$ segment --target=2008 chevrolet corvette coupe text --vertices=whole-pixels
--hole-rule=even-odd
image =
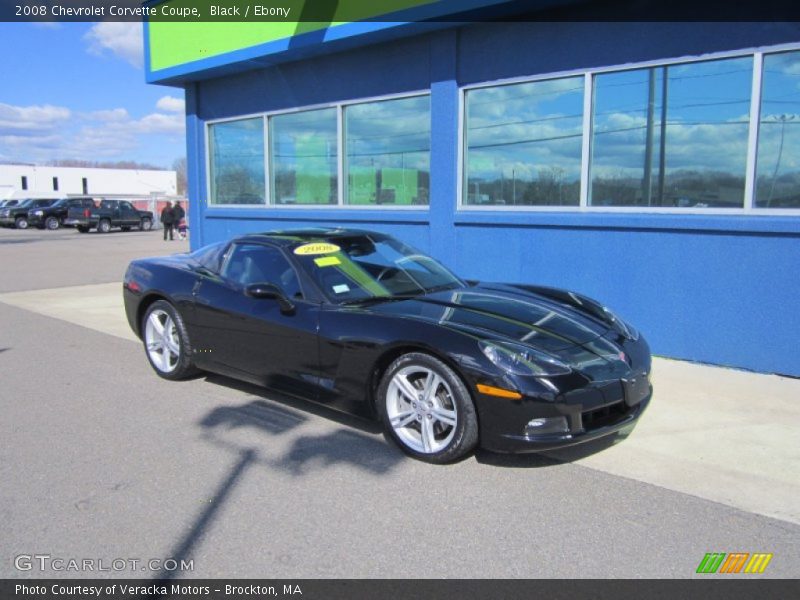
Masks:
[[[202,248],[193,253],[132,261],[124,278],[125,307],[130,326],[143,341],[146,355],[158,376],[178,380],[201,370],[223,374],[383,422],[387,432],[407,454],[429,462],[443,463],[461,458],[478,445],[499,452],[539,451],[578,443],[630,429],[651,400],[650,350],[638,332],[599,303],[572,292],[537,286],[466,282],[436,261],[386,234],[365,231],[313,229],[252,234]]]

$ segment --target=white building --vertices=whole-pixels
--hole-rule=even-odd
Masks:
[[[125,197],[158,196],[174,196],[177,192],[177,179],[175,170],[138,170],[78,167],[57,167],[26,165],[0,165],[0,199],[37,197],[42,198],[56,198],[80,195]]]

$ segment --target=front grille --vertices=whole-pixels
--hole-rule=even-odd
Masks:
[[[582,412],[582,424],[585,431],[591,431],[617,423],[626,417],[632,409],[626,405],[624,401],[619,402],[599,408]]]

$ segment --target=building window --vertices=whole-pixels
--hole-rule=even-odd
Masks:
[[[21,189],[24,190],[28,190],[28,181],[26,176],[21,176]]]
[[[271,189],[274,205],[319,205],[338,204],[338,190],[337,112],[335,108],[322,109],[272,116],[270,120],[271,151],[270,158],[272,174]]]
[[[88,179],[86,178],[82,178],[82,194],[87,195],[88,193]]]
[[[52,183],[53,191],[58,191],[59,189],[59,184],[57,176],[52,178]]]
[[[765,55],[763,65],[760,125],[758,150],[755,207],[760,208],[800,208],[800,91],[800,52]]]
[[[657,67],[596,75],[594,80],[590,206],[607,206],[722,208],[743,208],[744,200],[753,58],[745,57],[732,59]]]
[[[578,206],[580,199],[584,77],[567,78],[470,90],[466,96],[464,205],[489,205]]]
[[[429,205],[430,155],[430,96],[413,97],[352,105],[344,109],[346,179],[345,203],[353,205]]]
[[[266,204],[265,184],[264,139],[263,118],[258,117],[214,124],[210,125],[208,133],[209,143],[210,193],[209,204],[216,205]]]

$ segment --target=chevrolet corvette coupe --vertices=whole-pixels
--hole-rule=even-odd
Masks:
[[[630,430],[651,400],[650,350],[640,333],[596,301],[573,292],[531,285],[484,283],[462,280],[434,259],[383,233],[344,229],[312,229],[249,234],[186,254],[136,260],[129,265],[122,288],[129,325],[142,340],[146,356],[158,376],[176,381],[200,371],[215,372],[383,422],[386,432],[407,454],[427,462],[444,463],[461,458],[478,446],[498,452],[540,451],[570,445]]]

